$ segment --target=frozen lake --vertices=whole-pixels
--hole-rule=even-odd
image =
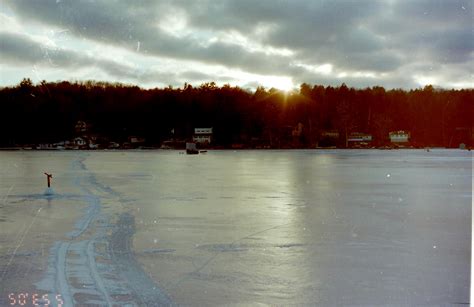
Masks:
[[[189,305],[255,304],[290,305],[453,305],[469,303],[471,242],[472,152],[457,150],[391,150],[302,150],[297,151],[213,151],[195,156],[182,155],[178,151],[0,152],[0,305],[73,305],[153,305],[166,304]],[[53,195],[45,195],[46,181],[45,171],[53,174]]]

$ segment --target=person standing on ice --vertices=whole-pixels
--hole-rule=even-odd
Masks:
[[[44,174],[47,176],[47,185],[49,189],[50,187],[51,182],[52,174],[49,174],[45,172]]]

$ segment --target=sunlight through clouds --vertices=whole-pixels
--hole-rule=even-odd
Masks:
[[[234,44],[242,47],[250,52],[258,52],[263,53],[267,55],[277,55],[287,57],[294,55],[293,51],[287,48],[275,48],[271,46],[265,46],[250,38],[245,36],[237,31],[231,31],[227,32],[220,33],[220,41],[226,43],[230,44]]]
[[[172,8],[159,22],[158,25],[159,29],[177,38],[181,38],[191,33],[187,25],[187,20],[185,12],[176,8]]]
[[[143,5],[127,1],[117,2],[4,0],[0,9],[2,43],[0,47],[0,62],[2,66],[25,71],[21,66],[29,66],[32,62],[52,80],[68,78],[67,68],[79,64],[83,68],[89,66],[103,71],[96,76],[114,82],[133,82],[144,87],[153,87],[163,83],[180,86],[183,81],[196,85],[203,80],[238,85],[290,88],[302,83],[329,85],[338,85],[344,82],[349,86],[361,87],[377,85],[393,88],[414,88],[431,82],[441,87],[457,87],[471,84],[471,68],[474,64],[472,32],[472,3],[467,0],[454,2],[402,1],[315,1],[298,0],[289,2],[224,0],[218,3],[210,1],[153,1]],[[18,74],[2,77],[2,86],[19,83]],[[426,66],[433,67],[427,77]],[[50,53],[56,49],[55,59]]]
[[[270,76],[264,76],[259,80],[264,87],[272,88],[272,87],[280,90],[287,91],[293,90],[295,86],[293,83],[292,79],[288,77]]]
[[[311,72],[313,72],[317,74],[329,75],[330,74],[333,72],[333,67],[331,64],[327,63],[319,65],[311,65],[300,63],[296,63],[295,66],[304,68],[305,69]]]

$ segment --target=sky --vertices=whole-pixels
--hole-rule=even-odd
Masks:
[[[422,87],[429,84],[445,88],[473,88],[474,48],[473,0],[286,0],[208,0],[26,0],[0,0],[0,86],[16,85],[26,76],[34,82],[66,80],[73,81],[93,80],[134,84],[147,88],[171,86],[182,87],[185,82],[194,85],[215,81],[218,85],[228,84],[254,90],[257,86],[287,90],[299,87],[301,83],[338,86],[343,83],[351,87],[362,88],[375,86],[410,89]]]

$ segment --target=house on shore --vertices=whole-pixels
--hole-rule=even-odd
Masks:
[[[205,144],[207,145],[211,143],[212,141],[213,132],[213,128],[212,127],[210,128],[195,128],[194,134],[192,138],[193,142],[201,144]]]
[[[406,131],[401,130],[399,131],[393,131],[389,133],[389,137],[390,141],[392,144],[401,145],[406,145],[409,143],[410,139],[410,132],[406,132]]]
[[[80,149],[81,149],[87,148],[88,143],[86,139],[82,137],[76,137],[75,139],[74,137],[73,144],[76,146]]]
[[[349,147],[357,147],[355,148],[367,147],[369,146],[373,139],[371,134],[362,133],[358,132],[353,132],[348,136],[347,141]]]

